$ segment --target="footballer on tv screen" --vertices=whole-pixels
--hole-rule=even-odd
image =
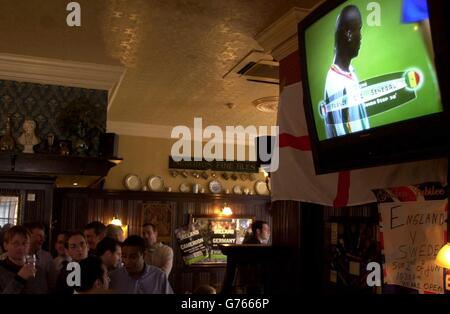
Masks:
[[[395,0],[376,1],[362,0],[347,1],[328,13],[305,30],[305,47],[308,83],[317,137],[321,141],[395,123],[442,112],[439,87],[433,61],[433,53],[427,19],[427,9],[425,0],[425,7],[417,7],[417,1]]]

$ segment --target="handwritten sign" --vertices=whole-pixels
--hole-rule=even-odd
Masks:
[[[383,235],[385,262],[384,266],[385,272],[384,280],[386,284],[393,284],[419,290],[420,292],[444,294],[443,279],[443,270],[435,264],[436,255],[445,242],[446,236],[447,200],[431,200],[429,201],[393,202],[379,204],[379,209],[381,216],[381,231]]]

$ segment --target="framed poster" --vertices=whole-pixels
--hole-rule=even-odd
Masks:
[[[181,253],[184,263],[188,265],[201,262],[208,258],[208,251],[205,245],[205,241],[200,232],[194,225],[190,224],[178,228],[174,231]]]
[[[254,219],[250,217],[231,216],[229,217],[218,216],[200,215],[200,216],[191,216],[191,224],[195,229],[199,231],[203,238],[208,251],[208,258],[202,261],[202,263],[226,263],[227,259],[226,255],[223,254],[219,248],[219,244],[242,244],[246,234],[249,230]]]
[[[170,244],[172,241],[172,219],[174,211],[174,204],[166,202],[160,202],[144,202],[142,206],[142,224],[151,223],[156,226],[158,233],[158,240],[167,244]]]

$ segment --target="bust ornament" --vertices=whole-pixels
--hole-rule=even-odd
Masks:
[[[25,120],[23,124],[23,132],[16,141],[24,147],[23,152],[24,153],[34,153],[34,151],[33,146],[34,146],[40,143],[40,139],[36,136],[35,132],[36,126],[36,122],[32,120]]]

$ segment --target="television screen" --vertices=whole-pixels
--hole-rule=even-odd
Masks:
[[[328,1],[299,24],[300,56],[302,60],[305,111],[316,161],[316,172],[321,173],[351,168],[387,163],[386,154],[398,155],[391,162],[409,159],[405,155],[401,159],[399,153],[413,153],[410,157],[418,159],[420,149],[427,150],[421,141],[414,143],[407,139],[407,129],[423,127],[422,136],[442,131],[442,116],[443,108],[436,71],[426,0],[388,0],[382,1],[353,0],[349,1]],[[359,153],[345,156],[341,163],[333,150],[349,148]],[[320,162],[320,154],[334,154],[333,160]],[[429,143],[434,151],[445,141],[441,138],[439,143]],[[434,129],[428,128],[430,123],[434,123]]]

